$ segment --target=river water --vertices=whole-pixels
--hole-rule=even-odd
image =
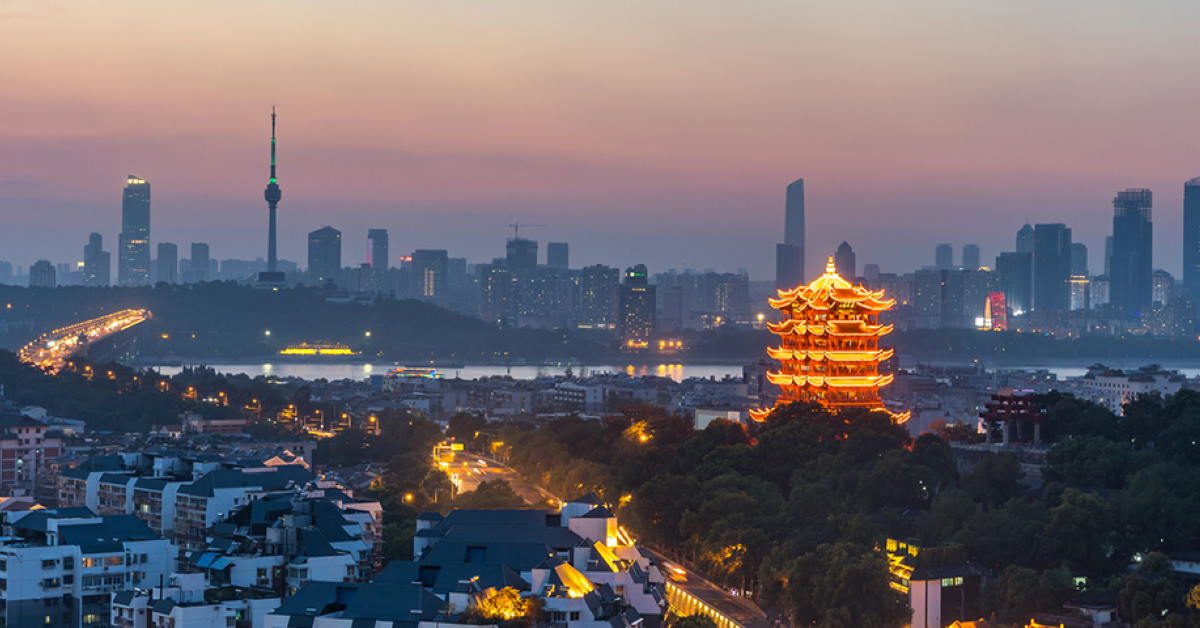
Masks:
[[[295,377],[310,380],[364,379],[372,375],[384,375],[397,365],[389,363],[321,362],[225,363],[212,362],[204,364],[222,373],[255,376]],[[588,374],[621,373],[637,376],[653,375],[670,378],[677,381],[693,377],[721,379],[726,376],[742,377],[743,364],[664,364],[653,365],[626,365],[614,364],[592,365],[577,365],[570,367],[575,376]],[[523,366],[469,365],[468,366],[437,368],[442,377],[470,379],[493,376],[510,376],[516,379],[531,379],[544,376],[564,375],[568,366]],[[1044,366],[1003,366],[994,368],[1031,370],[1044,369],[1057,375],[1059,380],[1086,374],[1085,365]],[[1190,364],[1164,364],[1166,368],[1178,370],[1189,378],[1200,377],[1200,365]],[[181,366],[149,366],[166,375],[173,375],[181,371]],[[1132,369],[1141,366],[1142,362],[1112,363],[1117,368]]]
[[[396,366],[390,363],[356,363],[352,362],[318,363],[285,362],[242,364],[210,362],[205,365],[223,373],[257,376],[294,377],[310,380],[364,379],[372,375],[383,375]],[[742,377],[742,364],[693,365],[673,364],[641,365],[606,365],[577,365],[570,367],[574,375],[612,373],[625,373],[636,376],[653,375],[670,378],[676,381],[696,377],[721,379],[726,376]],[[470,365],[457,367],[437,368],[442,377],[470,379],[493,376],[510,376],[517,379],[531,379],[543,376],[564,375],[568,366],[517,366]],[[181,366],[150,366],[165,375],[172,375],[181,371]]]

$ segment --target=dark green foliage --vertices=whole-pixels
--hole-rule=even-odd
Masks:
[[[1004,569],[994,578],[990,580],[984,590],[985,605],[994,611],[998,617],[1006,620],[1017,621],[1026,620],[1035,609],[1056,609],[1071,598],[1075,591],[1069,570],[1062,568],[1052,569],[1040,573],[1033,569],[1013,565]]]
[[[962,478],[961,485],[973,499],[988,508],[993,508],[1004,503],[1019,493],[1022,473],[1019,463],[1012,455],[993,455],[983,456],[976,464],[973,469]]]
[[[715,621],[704,615],[695,614],[679,618],[671,623],[671,628],[717,628]]]
[[[881,554],[846,541],[821,545],[793,559],[784,567],[783,574],[786,580],[778,596],[794,625],[813,625],[834,628],[850,628],[862,626],[900,626],[910,621],[911,613],[906,600],[888,593],[888,575],[884,559]]]

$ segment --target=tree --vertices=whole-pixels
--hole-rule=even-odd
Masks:
[[[1121,616],[1128,622],[1138,622],[1145,619],[1164,617],[1169,611],[1181,611],[1185,601],[1184,596],[1172,582],[1172,569],[1169,559],[1161,553],[1153,552],[1144,557],[1137,569],[1127,577],[1119,595],[1119,600]]]
[[[489,480],[481,483],[475,490],[461,494],[446,506],[445,510],[460,509],[502,509],[521,508],[525,506],[524,500],[515,493],[507,481],[503,480]]]
[[[1047,456],[1047,465],[1043,470],[1043,477],[1049,481],[1058,481],[1077,486],[1118,489],[1122,487],[1126,478],[1135,467],[1135,458],[1133,450],[1127,443],[1115,442],[1099,436],[1074,436],[1059,440],[1051,449]]]
[[[1077,567],[1093,573],[1107,573],[1109,569],[1109,553],[1112,548],[1112,540],[1116,527],[1115,509],[1109,502],[1092,493],[1086,493],[1074,488],[1066,488],[1062,494],[1060,503],[1049,511],[1049,519],[1045,531],[1050,546],[1056,548],[1057,554]]]
[[[671,628],[717,628],[716,624],[712,619],[705,615],[699,614],[693,614],[688,616],[680,617],[671,624]]]
[[[1018,461],[1011,455],[988,454],[982,457],[970,472],[963,477],[961,485],[975,501],[982,503],[985,507],[994,508],[1004,503],[1019,493],[1022,473]]]
[[[847,628],[863,626],[899,627],[911,620],[911,610],[904,599],[891,590],[886,562],[879,553],[845,542],[820,545],[813,550],[794,559],[786,574],[787,579],[781,595],[781,603],[794,625],[816,625],[831,628]]]
[[[1033,569],[1011,565],[1002,571],[999,577],[991,580],[984,591],[985,605],[1000,617],[1011,620],[1027,618],[1039,611],[1057,611],[1075,593],[1068,570],[1060,568],[1040,573]]]

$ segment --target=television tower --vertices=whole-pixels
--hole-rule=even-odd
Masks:
[[[281,198],[281,189],[277,182],[276,171],[276,117],[275,108],[272,106],[271,123],[270,156],[270,172],[269,181],[264,192],[264,197],[268,204],[269,212],[268,267],[268,273],[277,273],[277,253],[276,228],[277,220],[276,215],[277,205]]]

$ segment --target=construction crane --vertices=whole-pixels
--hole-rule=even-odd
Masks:
[[[547,226],[542,224],[536,224],[522,223],[517,222],[507,225],[514,230],[514,239],[519,239],[519,229],[522,227],[530,228],[528,227],[542,227]]]

